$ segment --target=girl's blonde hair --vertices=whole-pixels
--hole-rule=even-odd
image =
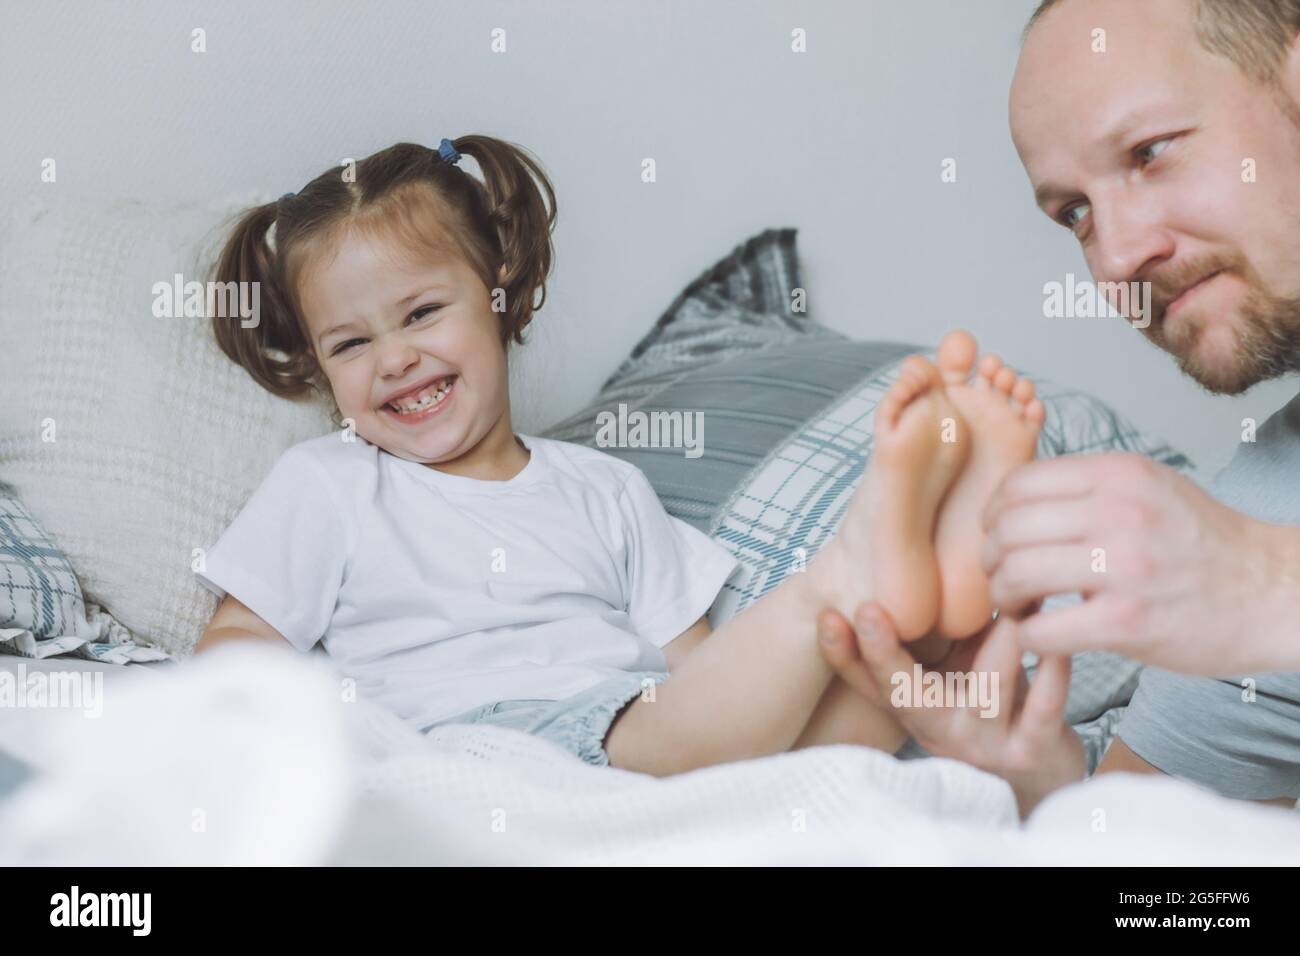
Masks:
[[[296,286],[305,265],[327,256],[347,231],[390,236],[412,251],[422,248],[441,256],[460,255],[490,290],[504,290],[504,311],[499,315],[502,346],[523,342],[522,331],[545,300],[545,285],[553,257],[551,235],[556,213],[554,190],[539,163],[520,146],[487,136],[469,135],[451,141],[456,151],[477,161],[483,181],[442,158],[437,150],[411,143],[398,143],[346,167],[326,170],[295,194],[242,212],[217,260],[215,282],[259,283],[259,321],[250,327],[220,316],[213,319],[214,334],[222,351],[272,394],[295,398],[310,390],[329,396],[328,383],[314,353]]]

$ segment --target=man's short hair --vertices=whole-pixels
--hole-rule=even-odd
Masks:
[[[1195,31],[1202,48],[1211,53],[1228,59],[1257,81],[1269,81],[1275,78],[1285,59],[1286,51],[1300,31],[1300,0],[1187,0],[1193,7]],[[1024,31],[1025,37],[1042,16],[1065,0],[1043,0],[1032,15]]]

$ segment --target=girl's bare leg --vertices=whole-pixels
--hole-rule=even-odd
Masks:
[[[711,634],[656,691],[653,699],[637,698],[618,716],[604,742],[612,766],[662,775],[824,743],[860,743],[894,751],[906,736],[885,707],[873,705],[841,684],[817,647],[816,617],[823,608],[836,608],[850,621],[859,602],[876,598],[891,610],[908,638],[928,633],[938,615],[938,568],[931,543],[939,504],[965,462],[966,445],[945,437],[959,417],[944,395],[937,368],[918,358],[910,359],[876,414],[876,446],[870,467],[849,508],[838,535],[821,549],[804,573],[797,573]]]
[[[907,735],[888,708],[869,701],[837,677],[831,682],[796,741],[790,749],[794,750],[823,745],[848,743],[871,747],[892,753],[899,749]]]
[[[843,608],[831,584],[841,575],[838,550],[832,540],[809,565],[807,572],[791,575],[773,591],[712,633],[655,692],[653,699],[638,698],[616,719],[604,743],[612,766],[661,775],[788,750],[794,745],[835,675],[818,650],[815,632],[816,614],[827,606]]]

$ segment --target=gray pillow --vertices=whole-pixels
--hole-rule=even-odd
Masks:
[[[617,368],[586,407],[542,432],[542,436],[596,447],[638,466],[647,476],[669,513],[708,533],[714,533],[745,482],[782,445],[831,406],[895,367],[906,356],[922,350],[920,346],[892,341],[856,341],[816,323],[808,311],[792,311],[795,294],[807,295],[800,282],[795,229],[770,229],[747,240],[688,285]],[[1094,397],[1038,381],[1049,413],[1038,444],[1040,457],[1092,451],[1125,450],[1141,452],[1179,468],[1191,467],[1186,458],[1163,443],[1143,434]],[[626,413],[702,413],[706,454],[689,459],[681,447],[607,447],[599,443],[599,416],[618,416],[621,404]],[[859,472],[870,449],[870,418],[832,440],[854,448]]]
[[[747,241],[688,286],[608,380],[590,405],[542,434],[591,446],[637,465],[645,473],[669,512],[709,534],[731,551],[741,563],[709,613],[714,625],[731,618],[804,564],[835,531],[870,456],[875,404],[891,383],[904,356],[925,350],[908,343],[852,340],[814,323],[806,312],[792,312],[789,305],[800,286],[794,230],[769,230]],[[1048,414],[1038,444],[1038,457],[1113,451],[1138,452],[1184,472],[1192,473],[1190,460],[1158,438],[1142,432],[1095,397],[1035,378]],[[1141,666],[1111,654],[1095,653],[1075,657],[1067,717],[1084,739],[1093,767],[1113,735],[1119,712],[1135,688]],[[602,413],[617,414],[621,402],[628,412],[702,412],[705,427],[703,456],[689,459],[680,447],[606,447],[598,441]]]
[[[714,528],[728,499],[770,452],[848,390],[913,351],[916,347],[888,342],[856,342],[813,321],[807,312],[792,308],[801,289],[793,229],[771,230],[752,237],[686,287],[605,383],[593,403],[543,432],[542,436],[596,447],[637,466],[646,474],[669,513],[707,532]],[[702,413],[706,454],[688,459],[681,447],[604,447],[598,443],[598,415],[618,415],[621,404],[627,412]]]

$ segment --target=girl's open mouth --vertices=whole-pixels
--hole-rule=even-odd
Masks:
[[[458,381],[458,376],[452,374],[440,384],[432,385],[411,396],[407,396],[396,403],[388,403],[381,408],[392,419],[403,424],[415,424],[424,421],[441,412],[446,406]]]

